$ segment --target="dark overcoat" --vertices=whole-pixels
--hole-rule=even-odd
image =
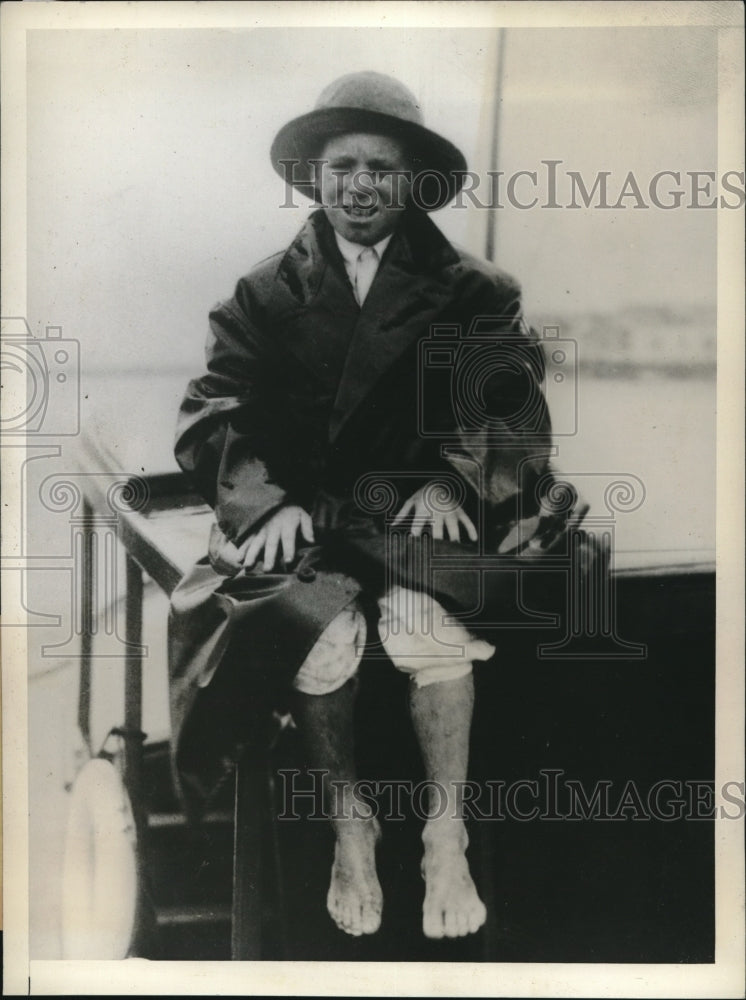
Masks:
[[[184,472],[213,508],[221,536],[238,545],[283,504],[296,503],[312,513],[316,544],[302,550],[294,565],[225,576],[205,558],[189,573],[173,596],[169,623],[172,720],[178,770],[183,784],[203,799],[240,748],[259,736],[267,708],[289,683],[325,626],[353,597],[375,597],[394,581],[432,592],[451,612],[467,612],[475,628],[486,597],[478,560],[492,552],[515,520],[536,512],[537,485],[547,480],[550,426],[541,386],[544,373],[542,347],[522,320],[519,286],[512,278],[450,244],[426,214],[412,209],[392,237],[363,307],[359,308],[324,211],[315,211],[287,251],[268,258],[238,282],[234,296],[211,311],[206,374],[189,384],[179,415],[175,456]],[[479,528],[479,543],[419,540],[391,529],[392,518],[417,488],[437,479],[458,498]]]

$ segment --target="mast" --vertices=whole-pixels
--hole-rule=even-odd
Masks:
[[[500,125],[502,102],[502,89],[505,54],[505,44],[506,28],[497,28],[496,33],[496,56],[495,79],[492,112],[492,126],[488,165],[490,171],[497,171],[499,159]],[[497,239],[497,207],[492,203],[494,199],[490,198],[490,204],[487,210],[487,226],[485,248],[485,255],[489,261],[494,262],[495,258]]]

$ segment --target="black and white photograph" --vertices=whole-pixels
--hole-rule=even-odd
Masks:
[[[175,3],[3,4],[3,218],[2,317],[3,875],[6,990],[34,994],[742,996],[744,971],[743,381],[744,361],[744,10],[739,3]]]

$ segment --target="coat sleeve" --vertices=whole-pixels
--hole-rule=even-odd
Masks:
[[[550,485],[551,420],[544,392],[545,362],[540,339],[523,318],[520,284],[503,272],[493,272],[480,289],[467,341],[462,348],[455,387],[460,419],[458,424],[459,448],[449,456],[450,463],[466,478],[481,497],[493,506],[520,499],[522,509],[532,511],[538,507],[541,495]]]
[[[207,373],[189,383],[180,408],[177,424],[175,454],[178,464],[200,493],[215,510],[218,526],[228,539],[238,544],[271,513],[286,501],[285,490],[272,479],[262,454],[262,442],[268,436],[270,415],[265,396],[267,357],[265,336],[262,331],[261,310],[252,299],[246,280],[241,279],[234,298],[212,309],[206,351]]]

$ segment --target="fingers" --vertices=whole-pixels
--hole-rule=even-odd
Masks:
[[[449,540],[457,542],[460,541],[460,534],[459,521],[456,512],[446,515],[444,519],[448,535]]]
[[[416,507],[410,534],[414,536],[420,536],[426,524],[431,526],[433,540],[442,540],[446,539],[458,543],[461,539],[461,524],[472,541],[476,542],[478,537],[476,529],[473,523],[466,513],[459,507],[446,514],[431,511],[423,505]]]
[[[405,502],[393,521],[394,525],[399,524],[416,505],[416,494]]]
[[[246,569],[253,567],[259,555],[263,553],[263,570],[267,572],[273,570],[280,546],[285,562],[290,563],[295,559],[297,534],[299,529],[305,542],[313,543],[315,539],[312,520],[309,514],[300,507],[293,506],[281,509],[257,532],[249,536],[236,552]],[[477,533],[473,522],[459,506],[445,514],[432,511],[424,501],[421,490],[417,492],[402,507],[394,519],[393,524],[400,524],[409,514],[413,514],[410,530],[411,535],[420,536],[427,525],[431,528],[433,538],[440,540],[460,541],[462,525],[472,542],[477,540]]]
[[[309,514],[301,508],[293,507],[281,512],[277,520],[278,534],[282,547],[283,558],[287,563],[291,563],[295,557],[296,549],[296,536],[299,529],[305,541],[311,542],[315,541],[312,520]],[[274,559],[270,561],[266,546],[264,565],[265,570],[273,567]]]
[[[475,525],[467,514],[461,509],[461,508],[457,508],[456,515],[460,523],[463,524],[470,539],[475,542],[478,540],[478,534]]]
[[[510,530],[500,543],[498,547],[498,554],[505,554],[518,546],[520,538],[520,530],[519,525],[517,522]]]
[[[267,532],[264,550],[263,568],[265,572],[271,570],[274,566],[281,534],[281,525],[277,518],[273,518],[266,526]]]
[[[266,526],[254,535],[249,536],[246,543],[246,551],[243,560],[244,567],[249,568],[253,566],[259,554],[264,547],[266,539]]]
[[[455,541],[460,541],[459,524],[455,512],[446,514],[434,513],[430,516],[430,521],[432,525],[432,537],[437,540],[442,540],[447,536],[448,540]]]
[[[299,520],[287,518],[280,526],[280,539],[282,544],[283,556],[287,563],[291,563],[295,555],[295,538],[299,525]]]
[[[476,542],[478,538],[476,527],[470,518],[459,505],[447,512],[434,512],[424,501],[425,488],[419,490],[406,501],[393,520],[393,525],[401,524],[408,515],[412,514],[410,534],[416,537],[421,535],[425,527],[430,526],[433,539],[442,540],[447,537],[451,541],[458,542],[461,538],[461,525],[471,541]]]
[[[300,517],[300,529],[304,539],[309,542],[315,542],[312,520],[310,516],[306,511],[302,511]]]
[[[313,524],[310,515],[300,507],[288,507],[280,510],[256,533],[248,537],[238,552],[245,568],[251,568],[263,550],[263,570],[267,572],[273,569],[280,547],[285,561],[289,563],[295,558],[296,548],[296,535],[299,528],[306,542],[314,542]]]
[[[430,521],[431,515],[429,510],[420,499],[414,506],[414,511],[410,530],[410,534],[416,537],[420,536],[426,524]]]
[[[463,513],[459,507],[452,512],[444,515],[434,515],[432,520],[433,526],[433,539],[443,539],[446,535],[449,541],[457,542],[461,540],[461,529],[459,525],[463,524],[472,540],[476,541],[476,531],[468,516]]]
[[[419,536],[426,525],[431,525],[433,539],[442,540],[446,538],[451,541],[457,542],[461,541],[461,524],[472,541],[476,542],[478,537],[474,524],[461,508],[457,508],[453,511],[446,514],[430,512],[424,505],[420,508],[416,508],[412,526],[409,532],[415,536]]]
[[[249,548],[255,537],[255,534],[252,534],[238,547],[236,555],[238,560],[241,564],[245,565],[245,561]]]

